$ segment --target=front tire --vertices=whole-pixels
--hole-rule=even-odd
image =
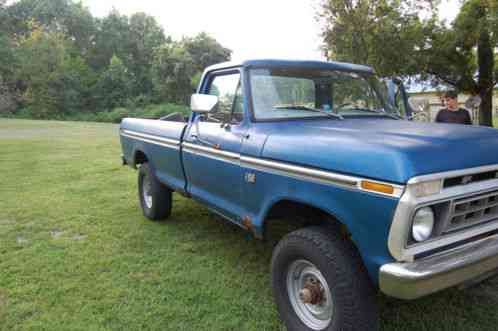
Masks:
[[[298,230],[289,234],[281,240],[274,250],[271,264],[273,291],[280,317],[289,331],[306,330],[348,331],[359,330],[378,330],[378,320],[375,293],[361,260],[355,248],[349,241],[342,239],[340,235],[327,228],[314,226]]]
[[[143,212],[144,216],[151,220],[157,221],[166,219],[170,216],[172,207],[172,191],[161,183],[158,180],[148,163],[144,163],[140,167],[138,174],[138,189],[139,199]]]

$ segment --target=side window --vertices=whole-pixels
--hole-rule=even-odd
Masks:
[[[208,94],[212,95],[216,95],[219,99],[216,109],[210,114],[210,117],[218,121],[236,124],[243,120],[243,96],[240,81],[240,73],[232,73],[234,74],[219,75],[214,77],[211,82],[209,89]]]

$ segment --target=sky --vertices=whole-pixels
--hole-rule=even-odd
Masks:
[[[235,61],[252,58],[277,58],[323,60],[324,58],[319,49],[321,43],[320,32],[320,27],[315,18],[318,6],[321,0],[218,0],[208,1],[194,0],[83,0],[84,4],[88,6],[93,15],[101,17],[106,15],[114,6],[120,13],[129,15],[138,12],[144,12],[155,17],[163,27],[166,34],[178,40],[183,36],[193,36],[203,31],[208,33],[226,47],[233,51],[232,57]],[[459,0],[442,0],[440,11],[442,18],[451,20],[455,17],[459,7]]]

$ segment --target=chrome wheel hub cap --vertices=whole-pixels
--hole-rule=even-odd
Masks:
[[[287,289],[291,305],[299,318],[306,326],[314,330],[322,330],[329,326],[332,320],[333,314],[333,302],[331,293],[328,285],[322,274],[311,262],[304,260],[296,260],[289,267],[287,275]]]
[[[151,184],[148,176],[146,176],[143,178],[142,187],[142,193],[144,202],[148,209],[149,207],[149,210],[152,206],[152,201]]]

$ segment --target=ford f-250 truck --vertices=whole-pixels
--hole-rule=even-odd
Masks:
[[[268,60],[253,60],[239,63],[228,63],[212,66],[205,71],[197,92],[191,99],[191,115],[186,119],[178,114],[159,120],[123,119],[120,129],[124,163],[138,169],[138,186],[140,204],[146,217],[153,220],[167,219],[171,212],[172,192],[177,192],[200,202],[219,215],[251,232],[258,238],[265,238],[277,220],[287,222],[294,230],[286,234],[274,248],[271,267],[274,296],[281,318],[289,330],[377,330],[376,289],[390,296],[402,299],[415,299],[449,287],[489,277],[498,267],[498,130],[458,125],[420,123],[403,120],[390,98],[386,84],[380,82],[370,67],[334,62]]]

